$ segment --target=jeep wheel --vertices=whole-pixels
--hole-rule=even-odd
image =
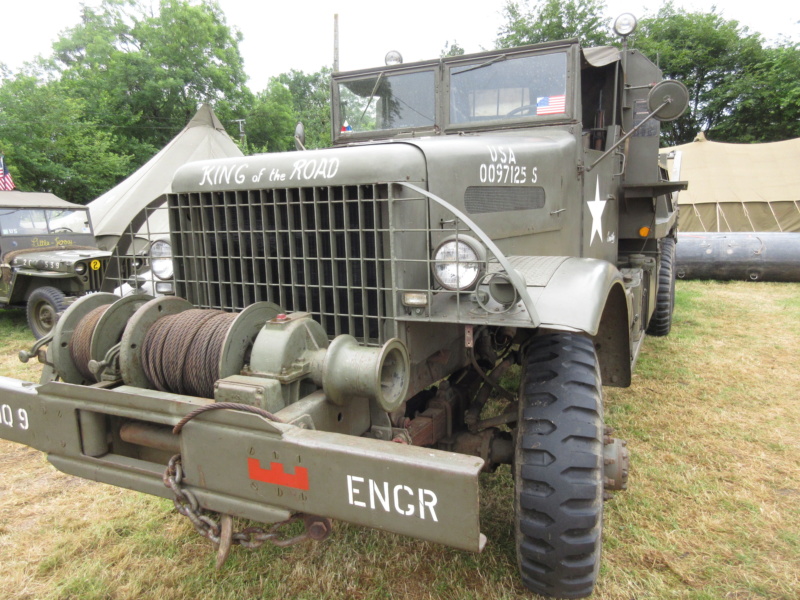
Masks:
[[[522,580],[529,589],[540,594],[562,598],[581,598],[591,594],[597,578],[601,554],[604,462],[601,382],[596,354],[591,340],[575,334],[560,333],[536,337],[524,355],[514,469],[517,558]]]
[[[57,288],[47,286],[36,289],[30,294],[27,305],[27,318],[29,326],[36,339],[40,339],[52,331],[58,319],[59,315],[66,307],[66,301],[64,293]]]
[[[676,247],[674,238],[664,238],[662,242],[659,273],[658,289],[655,309],[647,328],[647,334],[655,336],[666,336],[670,333],[672,317],[674,310],[675,288],[675,275],[674,264]]]

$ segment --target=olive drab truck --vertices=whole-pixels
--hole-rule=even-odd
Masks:
[[[685,184],[669,181],[658,162],[659,120],[677,118],[689,101],[684,85],[662,79],[659,69],[635,49],[581,48],[576,39],[333,75],[333,148],[197,162],[180,167],[162,209],[168,212],[175,296],[93,294],[75,302],[58,322],[51,343],[22,353],[47,363],[40,386],[1,379],[3,437],[46,451],[53,466],[67,473],[168,498],[218,547],[219,564],[237,542],[251,547],[281,539],[283,525],[294,520],[306,524],[300,538],[324,539],[336,519],[477,552],[487,543],[479,518],[479,474],[509,464],[514,480],[515,533],[520,575],[528,589],[559,598],[591,595],[599,569],[603,503],[610,491],[626,488],[628,449],[603,422],[602,385],[627,386],[644,335],[668,333],[674,292],[672,266],[677,215],[672,193]],[[512,394],[498,382],[513,365],[521,365],[521,386]],[[119,277],[131,277],[139,264],[119,253]],[[266,525],[234,532],[233,517],[257,521]]]

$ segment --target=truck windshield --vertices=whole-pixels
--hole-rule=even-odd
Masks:
[[[435,124],[435,83],[434,70],[419,72],[388,75],[384,73],[339,83],[339,125],[341,133],[371,131],[404,128],[431,127]]]
[[[88,214],[86,210],[59,209],[55,210],[35,209],[21,209],[17,210],[3,210],[0,214],[0,235],[45,235],[51,233],[91,233]]]
[[[500,57],[476,64],[451,66],[450,71],[450,124],[477,123],[502,119],[566,114],[567,55],[563,52],[509,59]]]

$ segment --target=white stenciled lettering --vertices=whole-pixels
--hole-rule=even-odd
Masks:
[[[421,488],[413,488],[404,484],[393,485],[385,481],[378,481],[357,476],[347,475],[347,487],[348,501],[350,505],[371,510],[381,510],[387,513],[394,512],[405,517],[417,517],[424,520],[429,519],[438,523],[438,518],[435,508],[438,502],[438,497],[432,490]]]
[[[0,418],[3,425],[10,427],[14,427],[13,413],[9,405],[3,404],[0,408]]]
[[[425,519],[425,508],[427,507],[430,512],[433,521],[438,522],[434,507],[437,503],[437,497],[432,491],[420,488],[419,490],[419,502],[420,518]]]
[[[247,168],[247,164],[241,164],[237,165],[212,165],[202,167],[202,176],[199,185],[219,185],[221,184],[230,185],[232,179],[236,183],[241,184],[245,182],[246,178],[244,172]]]
[[[401,505],[401,501],[398,494],[402,491],[413,498],[413,492],[408,486],[402,485],[396,485],[393,491],[394,505],[396,511],[400,514],[410,516],[414,514],[414,506],[411,504],[407,504],[404,509]]]
[[[356,506],[362,507],[366,507],[366,503],[362,501],[357,500],[353,497],[360,494],[361,490],[353,485],[356,483],[363,483],[365,478],[354,476],[347,475],[348,489],[348,496],[349,504]]]
[[[334,158],[330,159],[324,158],[322,159],[312,159],[308,160],[304,159],[299,160],[294,163],[292,172],[290,176],[290,180],[308,180],[324,178],[330,179],[337,174],[340,165],[339,158]]]
[[[27,411],[24,409],[18,409],[17,414],[20,429],[27,430],[29,426]]]
[[[481,183],[487,183],[513,185],[519,185],[528,183],[528,167],[524,165],[518,165],[515,152],[512,147],[498,146],[487,146],[490,162],[483,163],[479,165],[479,179]],[[534,183],[536,178],[534,173]]]
[[[247,165],[241,165],[237,167],[235,174],[235,181],[240,184],[244,182],[246,178],[244,174],[242,174],[242,170],[247,167],[245,166]]]
[[[504,164],[517,164],[515,153],[511,147],[497,146],[499,147],[491,146],[487,146],[491,162],[498,162]]]
[[[211,175],[214,167],[207,166],[202,168],[203,174],[199,185],[204,185],[207,183],[213,186],[214,182]]]
[[[479,179],[481,183],[516,184],[523,184],[527,182],[527,167],[523,166],[497,163],[490,163],[488,164],[481,164],[479,168]]]
[[[380,489],[377,482],[370,480],[370,506],[374,508],[377,506],[375,500],[377,499],[384,511],[389,512],[390,508],[389,486],[388,482],[383,482],[383,494],[381,494]]]

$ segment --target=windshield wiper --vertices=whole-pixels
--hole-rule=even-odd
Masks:
[[[372,91],[367,103],[362,113],[359,118],[358,122],[359,126],[362,123],[363,119],[373,100],[378,89],[380,83],[384,75],[384,72],[381,72],[378,77]]]
[[[456,75],[484,68],[493,64],[507,59],[507,55],[503,54],[487,61],[483,63],[458,71],[453,71],[452,75]]]

